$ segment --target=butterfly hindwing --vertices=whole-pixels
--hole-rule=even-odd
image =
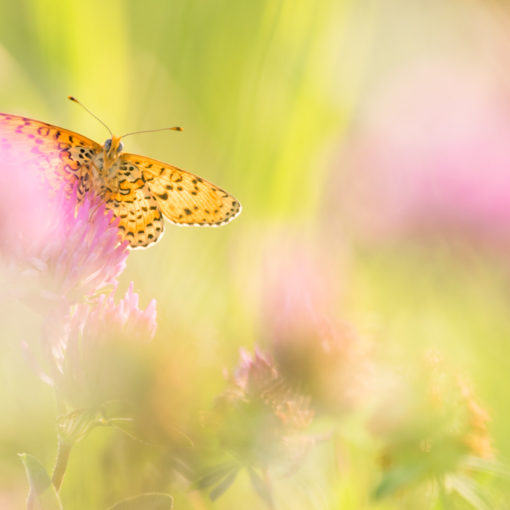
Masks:
[[[115,193],[105,192],[104,198],[107,209],[113,211],[114,215],[119,221],[119,233],[124,240],[127,240],[132,248],[141,248],[146,247],[158,241],[162,235],[164,230],[164,220],[155,199],[149,195],[145,189],[141,188],[132,192],[132,198],[125,199],[123,195],[119,196]]]

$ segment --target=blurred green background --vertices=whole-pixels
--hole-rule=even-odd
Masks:
[[[126,140],[124,150],[157,158],[198,174],[231,192],[244,205],[241,216],[222,229],[184,229],[168,225],[163,241],[148,250],[132,252],[121,278],[119,296],[133,279],[143,307],[154,297],[158,307],[158,331],[151,348],[158,361],[159,391],[152,409],[161,409],[155,423],[193,423],[225,388],[223,371],[235,367],[240,347],[264,346],[264,307],[267,264],[285,267],[288,258],[306,253],[318,264],[333,298],[335,315],[372,339],[375,357],[403,365],[416,363],[428,348],[437,348],[462,372],[468,374],[490,415],[495,450],[503,460],[510,456],[510,413],[507,386],[510,363],[509,274],[508,253],[457,235],[399,237],[380,240],[361,235],[342,203],[349,191],[350,160],[345,154],[379,85],[415,60],[446,53],[462,62],[486,40],[486,27],[508,28],[504,3],[448,1],[333,1],[132,0],[103,2],[0,0],[0,110],[60,125],[102,142],[109,136],[98,122],[65,99],[72,93],[118,133],[180,125],[184,133],[143,134]],[[24,361],[18,341],[32,331],[27,310],[9,305],[6,299],[2,321],[0,402],[0,508],[22,508],[26,492],[24,473],[16,453],[31,452],[50,468],[55,457],[55,406],[51,389],[42,384]],[[396,499],[373,503],[369,494],[380,478],[375,447],[356,421],[345,425],[346,440],[341,463],[327,444],[318,444],[297,472],[274,483],[279,509],[417,508]],[[74,449],[61,494],[66,510],[101,508],[147,487],[143,453],[123,454],[123,439],[116,430],[98,429]],[[156,489],[175,495],[175,508],[265,508],[243,476],[216,504],[186,491],[169,475],[158,473]],[[496,65],[485,71],[504,83],[509,76],[502,56],[492,56]],[[379,215],[377,203],[359,204],[368,214]],[[510,499],[510,491],[502,481],[497,488]],[[475,20],[489,20],[482,30]]]

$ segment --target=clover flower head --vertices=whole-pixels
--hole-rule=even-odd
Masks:
[[[132,387],[132,381],[143,374],[143,360],[147,342],[154,336],[156,329],[156,301],[152,300],[144,310],[139,307],[139,295],[133,291],[134,286],[132,282],[123,296],[117,304],[113,294],[107,296],[102,294],[94,302],[77,304],[67,319],[64,340],[53,349],[53,357],[56,363],[54,373],[55,386],[73,402],[74,407],[86,407],[108,399],[119,398],[128,394],[127,388]]]
[[[116,279],[124,269],[128,255],[127,242],[120,242],[117,226],[119,221],[114,219],[112,211],[107,211],[103,200],[89,192],[77,206],[76,189],[69,198],[61,194],[58,201],[59,222],[49,228],[47,241],[36,256],[40,266],[51,279],[56,292],[66,297],[70,303],[78,302],[85,296],[90,296],[106,288],[113,288],[116,284]]]
[[[253,462],[260,465],[270,461],[272,457],[288,460],[295,457],[297,451],[289,451],[288,446],[292,443],[291,438],[304,437],[303,432],[311,423],[314,414],[310,407],[308,398],[293,390],[281,375],[273,361],[268,355],[256,349],[253,356],[243,349],[240,356],[241,360],[231,379],[227,389],[217,402],[216,409],[219,420],[224,426],[220,434],[224,447],[246,461]]]
[[[128,253],[127,243],[120,240],[117,227],[118,222],[106,208],[103,200],[90,192],[78,200],[77,182],[69,188],[54,187],[45,177],[44,161],[26,160],[21,155],[3,150],[0,145],[0,156],[2,160],[0,168],[0,218],[0,252],[9,268],[8,274],[12,275],[8,285],[12,293],[41,308],[78,303],[85,297],[115,286],[117,277],[124,269]]]

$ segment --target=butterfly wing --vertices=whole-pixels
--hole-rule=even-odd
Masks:
[[[220,226],[228,223],[236,217],[241,211],[241,206],[235,197],[211,183],[191,173],[182,170],[171,165],[138,155],[124,153],[120,155],[121,165],[127,171],[140,176],[144,183],[147,191],[156,201],[163,215],[175,224],[189,226]]]
[[[230,194],[201,178],[170,165],[148,158],[131,154],[121,154],[115,164],[117,173],[109,185],[98,191],[105,201],[106,205],[119,219],[119,229],[123,238],[128,240],[132,248],[149,246],[161,237],[164,227],[162,213],[172,222],[179,225],[216,226],[228,223],[240,213],[241,207],[238,201]],[[42,172],[50,184],[55,188],[65,185],[65,189],[70,190],[79,181],[78,196],[83,195],[89,188],[93,179],[91,162],[102,150],[102,146],[86,137],[63,128],[24,117],[0,113],[0,147],[3,157],[11,151],[24,163],[33,162]]]
[[[56,187],[66,183],[72,186],[76,180],[81,177],[81,171],[83,167],[83,162],[91,159],[93,155],[102,149],[101,145],[84,136],[60,127],[28,118],[4,113],[0,113],[0,146],[3,154],[15,153],[17,159],[25,163],[33,162],[40,168],[51,185]]]
[[[128,241],[131,248],[144,248],[158,241],[162,235],[164,230],[164,221],[155,198],[150,195],[145,187],[141,187],[136,189],[132,189],[129,195],[124,195],[118,192],[113,192],[107,191],[103,196],[107,209],[112,210],[114,215],[118,218],[119,222],[118,228],[122,239]]]

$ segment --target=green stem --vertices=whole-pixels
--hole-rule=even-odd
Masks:
[[[58,442],[57,457],[52,477],[52,482],[57,492],[59,491],[62,484],[63,479],[68,462],[72,444],[59,436]]]
[[[32,488],[30,488],[28,496],[26,502],[26,506],[27,510],[37,510],[35,493],[34,492]]]

